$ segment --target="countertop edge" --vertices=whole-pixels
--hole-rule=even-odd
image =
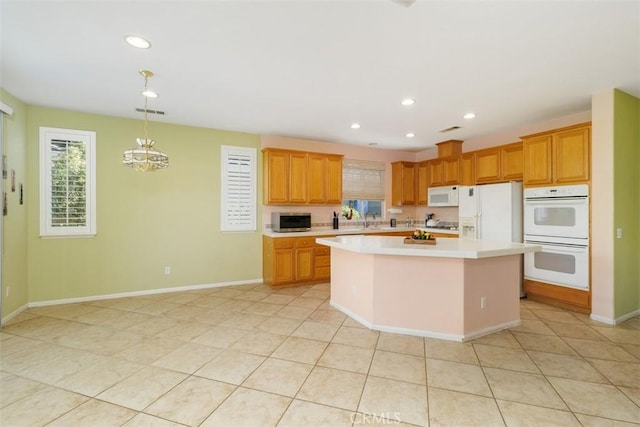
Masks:
[[[418,256],[427,257],[469,259],[479,259],[515,255],[520,255],[526,253],[540,251],[541,247],[538,245],[529,245],[517,243],[504,243],[504,247],[490,248],[485,249],[479,248],[465,248],[464,245],[481,245],[489,243],[488,241],[469,239],[454,240],[457,244],[448,247],[428,246],[415,247],[415,245],[389,247],[375,246],[367,246],[337,242],[331,238],[320,238],[315,241],[320,244],[357,253],[377,255]],[[492,242],[489,244],[496,244],[496,242]]]

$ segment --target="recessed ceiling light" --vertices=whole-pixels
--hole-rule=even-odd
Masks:
[[[410,132],[406,134],[406,136],[407,138],[411,138],[415,137],[415,134]]]
[[[361,127],[359,123],[352,123],[351,125],[351,129],[359,129]]]
[[[471,112],[469,113],[467,113],[464,115],[463,116],[464,119],[472,119],[476,117],[476,114]]]
[[[125,37],[125,41],[132,46],[138,48],[142,49],[146,49],[151,47],[151,43],[147,40],[141,37],[132,35],[129,35]]]
[[[415,104],[415,99],[411,98],[406,98],[401,101],[401,104],[405,106],[409,106]]]
[[[150,90],[146,90],[141,92],[143,96],[150,98],[157,98],[159,95],[155,92]]]

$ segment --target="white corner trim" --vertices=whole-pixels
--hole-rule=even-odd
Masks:
[[[522,321],[519,319],[513,321],[487,328],[464,335],[462,341],[468,341],[474,339],[493,333],[498,332],[502,330],[520,326]]]
[[[163,288],[148,290],[127,292],[111,294],[97,295],[85,297],[70,298],[42,301],[32,302],[28,303],[28,307],[39,307],[64,304],[78,303],[110,299],[148,295],[188,291],[230,286],[235,286],[249,284],[263,284],[263,279],[253,279],[244,281],[223,282],[211,284],[192,285],[188,286],[167,288]]]
[[[28,308],[28,304],[25,304],[12,312],[5,317],[3,317],[1,322],[3,326],[12,319],[16,317]]]
[[[596,315],[592,313],[590,316],[591,320],[606,324],[615,326],[620,324],[636,316],[640,315],[640,309],[636,309],[636,310],[616,318],[612,318]]]
[[[1,112],[10,116],[13,115],[13,108],[6,104],[0,101],[0,110]]]

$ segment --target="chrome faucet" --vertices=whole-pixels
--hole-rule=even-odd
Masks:
[[[367,219],[368,212],[365,212],[363,216],[364,220],[364,227],[365,229],[368,228],[368,224]]]

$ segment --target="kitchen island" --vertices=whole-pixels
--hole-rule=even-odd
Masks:
[[[331,247],[331,305],[369,328],[383,331],[460,341],[467,340],[520,324],[520,285],[522,277],[522,254],[541,250],[540,246],[470,239],[438,239],[436,245],[405,244],[402,237],[357,235],[315,239],[317,243]]]

